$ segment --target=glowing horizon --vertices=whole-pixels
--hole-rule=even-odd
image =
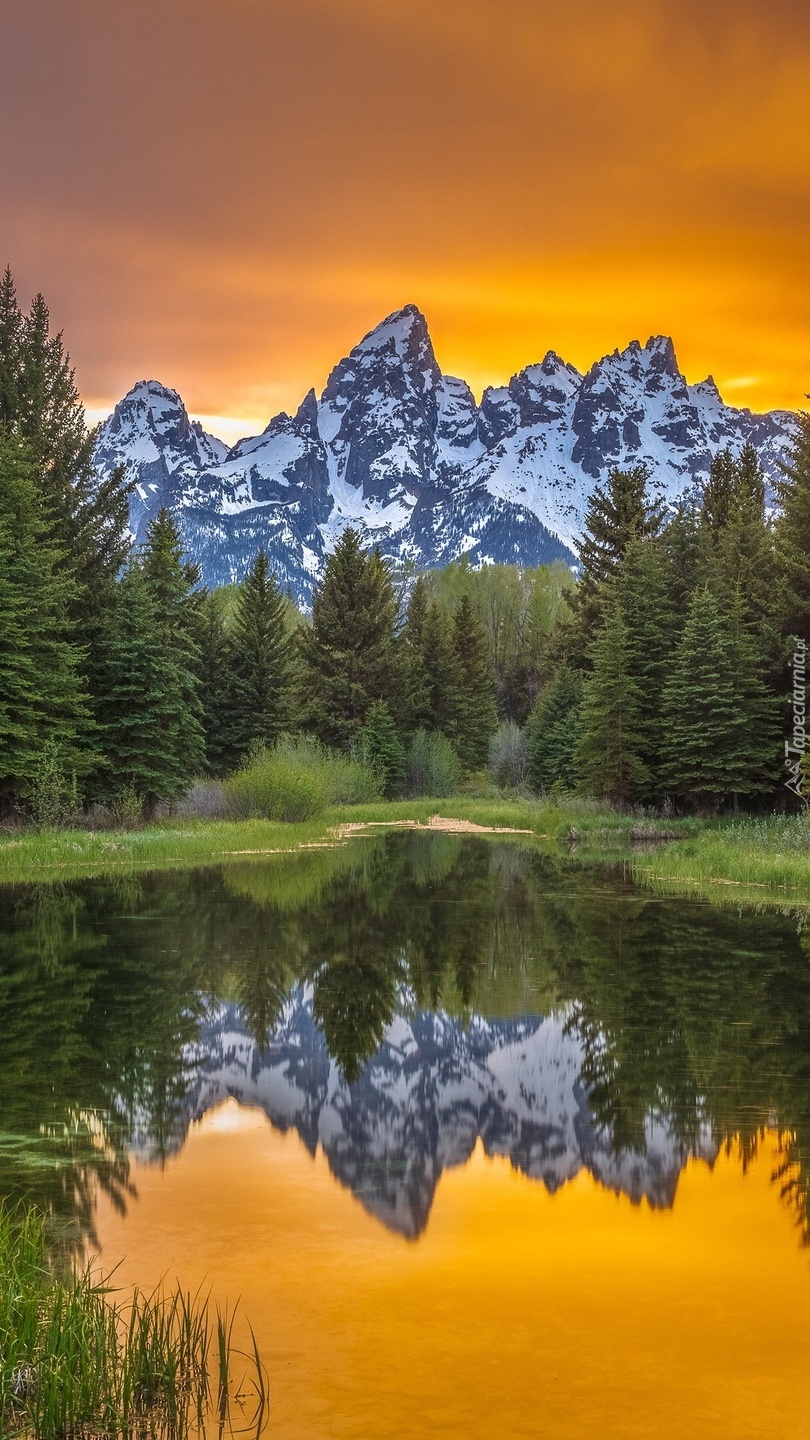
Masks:
[[[10,262],[23,303],[41,289],[74,357],[80,389],[92,406],[118,400],[141,377],[157,377],[178,390],[192,414],[218,417],[234,430],[292,407],[385,315],[412,300],[426,313],[441,367],[481,392],[555,350],[581,369],[634,338],[668,334],[690,382],[712,373],[722,393],[756,410],[801,408],[810,385],[810,225],[810,9],[795,0],[689,0],[674,8],[661,0],[575,0],[564,9],[542,0],[297,0],[143,0],[136,12],[90,0],[8,0],[0,65],[0,116],[7,141],[0,156],[0,262]]]

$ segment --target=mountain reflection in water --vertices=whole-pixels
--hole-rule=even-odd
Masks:
[[[659,1207],[672,1204],[681,1170],[691,1155],[711,1159],[734,1141],[745,1163],[766,1126],[781,1134],[778,1186],[806,1239],[810,1116],[810,967],[802,916],[742,911],[641,893],[615,872],[597,873],[515,841],[400,833],[254,864],[4,890],[0,917],[0,1194],[33,1198],[52,1217],[55,1243],[71,1248],[93,1238],[94,1199],[100,1188],[122,1209],[131,1200],[130,1156],[160,1160],[182,1145],[189,1123],[229,1096],[264,1110],[275,1127],[296,1130],[311,1151],[320,1145],[335,1175],[388,1227],[412,1238],[424,1230],[441,1171],[466,1162],[478,1142],[552,1191],[584,1167],[603,1185]]]

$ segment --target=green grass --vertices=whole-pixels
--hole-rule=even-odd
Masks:
[[[668,845],[657,852],[633,855],[632,872],[637,879],[669,893],[700,893],[714,900],[725,899],[810,905],[810,815],[805,813],[794,817],[764,817],[705,823],[687,838]]]
[[[1,1209],[0,1223],[0,1435],[28,1440],[65,1440],[70,1437],[128,1440],[147,1435],[154,1440],[180,1440],[199,1432],[209,1418],[220,1435],[248,1421],[255,1436],[261,1431],[266,1401],[264,1371],[251,1333],[252,1350],[242,1355],[233,1345],[233,1315],[212,1310],[205,1298],[178,1290],[121,1296],[111,1288],[111,1282],[89,1269],[62,1279],[49,1268],[45,1222],[37,1213]]]
[[[668,821],[614,812],[594,802],[564,798],[556,802],[482,793],[444,799],[426,798],[333,806],[307,822],[172,820],[137,830],[94,832],[80,830],[0,832],[0,883],[100,875],[123,869],[163,869],[229,862],[261,861],[267,854],[334,842],[336,828],[343,823],[383,824],[411,820],[426,824],[434,814],[487,826],[528,830],[537,842],[550,846],[565,844],[584,864],[622,857],[637,881],[671,893],[704,893],[715,899],[742,897],[810,906],[810,816]],[[638,848],[650,840],[652,849]]]

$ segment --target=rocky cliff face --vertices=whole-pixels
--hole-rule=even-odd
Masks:
[[[512,562],[534,565],[558,558],[571,561],[592,487],[614,467],[646,462],[654,490],[670,502],[704,474],[717,450],[755,444],[767,473],[773,475],[790,439],[791,417],[782,411],[761,415],[724,405],[711,378],[690,387],[679,370],[671,340],[659,336],[603,358],[584,376],[553,353],[513,377],[508,386],[486,390],[479,407],[465,382],[440,373],[424,317],[411,305],[382,321],[332,372],[320,400],[310,391],[294,416],[276,416],[262,433],[228,449],[190,420],[178,395],[155,382],[141,382],[120,403],[98,433],[97,463],[102,472],[122,463],[137,482],[131,525],[138,538],[162,504],[176,515],[186,546],[210,585],[241,579],[260,547],[266,550],[281,581],[299,602],[307,603],[327,550],[346,525],[356,525],[391,558],[435,567],[467,553],[473,563]]]
[[[682,1167],[693,1154],[712,1162],[718,1150],[706,1125],[690,1148],[677,1137],[664,1112],[647,1117],[643,1151],[625,1150],[595,1124],[581,1076],[585,1048],[567,1013],[505,1021],[475,1017],[465,1026],[444,1013],[402,1011],[388,1028],[382,1045],[354,1085],[347,1084],[314,1020],[311,988],[295,987],[266,1049],[258,1049],[235,1006],[216,1005],[188,1062],[184,1127],[229,1097],[263,1110],[276,1128],[296,1131],[313,1155],[320,1145],[336,1178],[355,1193],[367,1210],[389,1228],[413,1239],[426,1227],[441,1172],[467,1162],[480,1138],[487,1155],[506,1157],[515,1168],[545,1186],[552,1193],[585,1168],[606,1188],[661,1208],[672,1205]],[[148,1159],[152,1144],[148,1129],[139,1130],[136,1117],[131,1143]],[[185,1128],[175,1136],[175,1146],[183,1144]]]

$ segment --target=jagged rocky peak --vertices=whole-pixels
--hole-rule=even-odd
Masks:
[[[748,441],[756,446],[768,477],[776,474],[791,439],[791,417],[781,412],[759,415],[724,404],[711,378],[689,387],[679,367],[672,340],[662,334],[608,353],[583,375],[552,350],[502,385],[486,389],[479,406],[465,380],[441,374],[423,312],[411,303],[394,312],[368,333],[332,371],[320,399],[310,390],[294,415],[276,415],[261,435],[244,439],[230,451],[189,419],[178,393],[151,380],[134,387],[99,431],[96,459],[102,474],[123,463],[136,484],[131,526],[138,535],[161,504],[176,512],[186,545],[211,585],[242,576],[262,545],[298,601],[307,605],[325,553],[349,523],[395,560],[426,566],[442,565],[466,553],[474,564],[509,561],[533,566],[559,557],[572,562],[593,485],[604,482],[611,467],[644,463],[657,493],[670,503],[708,472],[712,456],[728,445],[737,454]]]
[[[442,380],[424,317],[415,305],[409,305],[391,315],[367,335],[331,373],[319,405],[319,433],[331,449],[335,479],[360,492],[364,501],[380,507],[414,502],[429,481],[436,464],[436,435],[439,411],[437,394]]]
[[[155,380],[137,382],[119,404],[101,428],[99,444],[140,442],[144,455],[151,444],[155,460],[161,457],[178,462],[184,457],[198,464],[217,464],[227,454],[228,448],[223,442],[205,432],[199,422],[190,420],[184,404],[178,392]]]

